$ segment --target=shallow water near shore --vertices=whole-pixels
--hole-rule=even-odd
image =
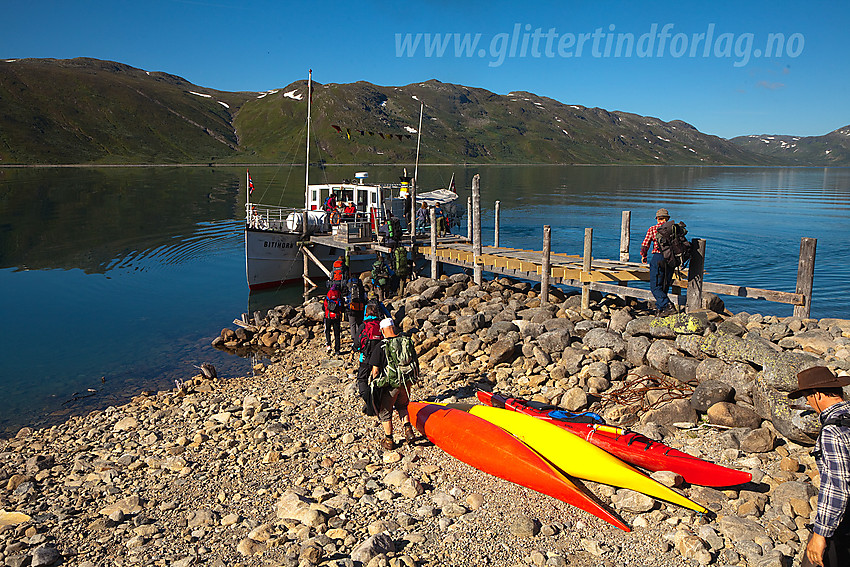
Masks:
[[[167,388],[197,372],[195,366],[211,361],[223,377],[250,374],[250,362],[214,350],[209,342],[240,313],[301,301],[301,286],[250,295],[245,282],[242,231],[245,197],[244,168],[0,169],[0,304],[7,332],[0,343],[0,434],[12,432],[23,424],[42,423],[93,408],[118,403],[143,390]],[[453,172],[464,205],[473,174],[481,175],[484,244],[493,244],[493,201],[501,200],[501,245],[540,250],[543,224],[552,225],[553,251],[581,255],[584,227],[594,228],[594,258],[618,257],[621,210],[632,210],[631,259],[637,259],[640,243],[657,207],[668,207],[674,219],[686,221],[691,237],[707,238],[706,281],[794,292],[801,236],[818,238],[812,317],[850,317],[847,281],[850,271],[845,243],[850,239],[850,168],[736,168],[584,166],[442,166],[420,168],[420,186],[425,190],[446,186]],[[303,199],[303,168],[251,167],[255,201],[296,207]],[[311,174],[311,181],[353,178],[355,171],[368,170],[372,181],[396,181],[401,167],[329,167]],[[730,310],[790,316],[791,306],[723,296]]]

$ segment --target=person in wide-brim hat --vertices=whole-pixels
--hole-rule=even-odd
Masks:
[[[827,368],[821,366],[807,369],[797,373],[798,388],[788,394],[791,399],[805,397],[808,404],[819,414],[822,426],[816,442],[816,449],[813,454],[819,471],[820,482],[816,515],[812,525],[812,535],[807,544],[801,567],[820,565],[824,567],[842,567],[850,565],[850,483],[848,476],[850,469],[850,401],[846,400],[843,387],[850,384],[850,375],[837,376]]]
[[[839,388],[850,385],[850,376],[837,376],[825,367],[812,367],[797,374],[798,384],[798,388],[787,394],[787,398],[794,399],[802,397],[808,392],[821,389]]]

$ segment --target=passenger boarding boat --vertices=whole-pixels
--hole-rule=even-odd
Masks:
[[[310,184],[308,166],[305,178],[305,209],[293,209],[250,202],[253,182],[247,173],[248,197],[246,205],[245,246],[247,282],[250,290],[269,288],[299,281],[304,273],[304,258],[298,242],[316,234],[335,235],[341,243],[340,247],[317,244],[311,245],[310,252],[327,267],[345,253],[345,242],[370,242],[391,215],[401,220],[403,231],[408,229],[405,219],[405,204],[409,202],[409,192],[416,179],[403,176],[400,183],[386,184],[370,184],[366,172],[356,173],[354,182],[349,181],[333,184]],[[431,205],[453,203],[458,195],[451,189],[440,189],[416,195],[416,202]],[[332,192],[339,203],[354,203],[357,210],[353,217],[343,218],[336,212],[326,212],[323,207]],[[351,268],[354,273],[368,270],[375,256],[371,255],[354,257]],[[309,261],[307,275],[311,278],[322,278],[326,277],[319,267]],[[311,101],[308,95],[307,140],[307,164],[309,164],[309,144],[311,112]],[[312,92],[311,72],[307,91]]]

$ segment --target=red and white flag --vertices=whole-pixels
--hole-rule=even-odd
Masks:
[[[251,195],[253,193],[254,187],[249,171],[247,175],[248,177],[248,183],[249,195]]]

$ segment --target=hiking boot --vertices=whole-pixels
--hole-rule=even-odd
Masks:
[[[415,435],[411,424],[405,424],[404,429],[404,437],[408,444],[412,444],[415,439]]]
[[[380,440],[379,444],[381,448],[388,451],[394,449],[394,443],[392,437],[385,436]]]
[[[674,315],[678,313],[678,310],[676,306],[672,304],[670,304],[664,308],[661,312],[661,315],[664,316]]]

